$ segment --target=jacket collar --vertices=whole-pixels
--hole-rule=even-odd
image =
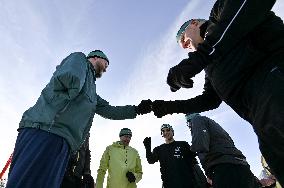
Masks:
[[[88,59],[87,62],[87,63],[91,70],[95,81],[96,81],[96,76],[95,78],[96,72],[96,71],[94,67]]]

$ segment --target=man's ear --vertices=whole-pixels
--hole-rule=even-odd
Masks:
[[[190,24],[193,25],[198,26],[199,22],[198,20],[194,19],[193,18]]]

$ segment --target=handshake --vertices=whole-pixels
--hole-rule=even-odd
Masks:
[[[149,99],[147,100],[142,100],[138,106],[136,106],[136,113],[139,115],[150,113],[152,110],[154,113],[154,114],[157,118],[161,118],[163,116],[168,115],[166,114],[179,113],[180,111],[180,110],[179,106],[176,101],[170,101],[158,100],[152,101]]]

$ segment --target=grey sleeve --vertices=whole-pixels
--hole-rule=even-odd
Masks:
[[[191,129],[192,136],[192,141],[191,150],[194,152],[200,153],[204,153],[209,151],[210,138],[209,131],[207,127],[207,122],[202,117],[198,116],[192,119],[192,131]]]

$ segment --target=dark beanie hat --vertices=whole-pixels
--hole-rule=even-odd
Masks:
[[[102,51],[98,50],[93,50],[95,51],[91,51],[87,56],[88,59],[94,57],[98,57],[106,60],[108,63],[109,65],[109,59],[107,57]]]
[[[128,128],[124,128],[120,130],[119,137],[126,135],[132,136],[132,133],[130,129]]]

